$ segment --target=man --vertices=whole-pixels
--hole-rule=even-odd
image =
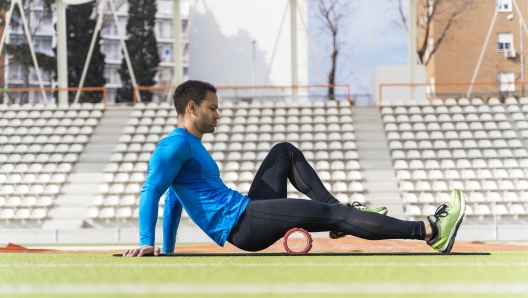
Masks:
[[[213,133],[220,117],[218,111],[218,100],[215,87],[208,83],[197,81],[188,81],[177,87],[174,96],[174,103],[178,116],[178,127],[159,142],[149,161],[147,176],[140,196],[139,218],[140,247],[125,251],[124,256],[130,257],[148,254],[160,255],[161,249],[153,246],[159,199],[167,190],[163,220],[163,253],[170,253],[174,251],[176,235],[183,207],[195,223],[213,240],[222,247],[226,241],[243,250],[256,251],[265,249],[284,236],[289,229],[296,227],[305,229],[310,232],[331,231],[331,237],[337,238],[346,234],[368,239],[412,239],[425,240],[432,248],[445,253],[451,250],[465,211],[465,196],[459,189],[454,190],[449,201],[438,208],[434,215],[428,217],[426,221],[404,221],[384,215],[386,208],[376,210],[366,209],[361,206],[342,205],[328,192],[315,172],[298,149],[289,143],[279,143],[272,148],[257,172],[247,196],[229,188],[221,181],[219,168],[201,143],[202,136],[206,133]],[[287,199],[287,178],[297,190],[308,196],[311,200]]]

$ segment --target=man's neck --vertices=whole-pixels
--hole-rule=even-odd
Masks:
[[[194,126],[187,124],[183,121],[178,121],[178,128],[182,128],[189,132],[189,133],[193,135],[201,140],[203,136],[203,133],[202,133],[195,128]]]

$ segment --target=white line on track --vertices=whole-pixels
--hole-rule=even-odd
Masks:
[[[514,294],[525,295],[528,291],[528,283],[486,283],[482,282],[468,283],[455,282],[448,285],[444,283],[409,283],[387,282],[377,282],[375,283],[147,283],[95,283],[43,285],[27,284],[9,285],[0,283],[0,293],[9,295],[46,294],[128,294],[251,294],[324,293],[332,294],[345,293],[385,293],[389,294],[410,293],[419,293],[430,294],[433,288],[435,293],[489,294]]]
[[[396,263],[391,263],[305,263],[237,263],[150,263],[110,263],[106,264],[94,263],[72,264],[0,264],[0,268],[37,268],[39,267],[48,268],[59,267],[57,268],[76,267],[161,267],[528,267],[528,262],[484,262],[462,263],[449,262],[439,263],[426,262],[418,263]]]

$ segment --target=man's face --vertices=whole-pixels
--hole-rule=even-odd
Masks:
[[[218,111],[218,99],[217,95],[213,92],[207,90],[206,96],[197,110],[196,124],[196,128],[203,133],[212,133],[215,131],[218,121],[220,117]]]

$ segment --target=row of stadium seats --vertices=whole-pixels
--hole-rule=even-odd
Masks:
[[[460,159],[455,161],[450,159],[434,160],[436,159],[423,160],[411,160],[408,162],[404,160],[394,160],[394,167],[396,170],[405,169],[458,169],[460,170],[470,168],[480,169],[481,168],[506,168],[523,167],[520,165],[525,165],[528,161],[527,159],[522,159],[519,163],[514,159],[504,159],[506,160],[494,159],[485,160],[483,159],[475,159],[470,162],[468,159]]]
[[[210,152],[215,151],[269,151],[273,145],[268,142],[261,142],[257,143],[253,142],[232,142],[228,143],[219,141],[214,143],[206,142],[202,143],[205,148]],[[337,141],[328,142],[322,141],[315,142],[302,142],[299,144],[296,142],[289,142],[293,145],[297,147],[302,151],[309,151],[330,150],[355,150],[357,147],[355,141],[347,141],[343,142]]]
[[[409,123],[407,122],[416,123],[434,123],[457,122],[469,122],[469,126],[474,122],[482,122],[486,125],[495,127],[500,127],[500,129],[511,129],[511,126],[509,122],[505,121],[505,117],[500,116],[494,117],[487,113],[480,116],[480,117],[475,114],[468,114],[466,117],[461,114],[455,114],[451,116],[447,114],[440,114],[438,117],[432,114],[428,114],[423,117],[421,115],[415,114],[411,115],[410,117],[406,115],[400,115],[395,117],[391,115],[387,115],[382,118],[383,122],[388,123]],[[524,128],[525,119],[524,115],[519,113],[520,114],[516,114],[516,121],[520,121],[521,123],[519,128]],[[523,119],[520,119],[520,115],[523,115]],[[495,115],[505,115],[501,113]],[[480,124],[472,124],[476,126]],[[491,128],[496,129],[498,128]]]
[[[470,100],[466,98],[461,98],[457,99],[451,98],[444,99],[433,99],[432,101],[426,100],[408,100],[404,101],[400,100],[385,100],[382,102],[382,106],[406,106],[410,107],[417,106],[427,106],[431,105],[436,106],[458,106],[456,105],[465,106],[472,105],[477,106],[486,104],[491,106],[497,105],[501,105],[503,103],[497,98],[492,98],[488,99],[486,103],[480,98],[474,98]],[[513,97],[509,97],[505,99],[504,103],[508,105],[524,104],[528,104],[528,97],[523,97],[518,100]]]
[[[54,152],[59,152],[61,153],[49,154],[44,153],[38,154],[29,153],[25,154],[16,154],[18,153],[8,155],[4,154],[0,154],[0,163],[10,163],[14,164],[21,163],[42,163],[53,162],[57,163],[62,162],[75,162],[77,159],[77,155],[73,153],[69,153],[65,155],[62,153],[69,152],[82,152],[82,145],[74,145],[70,146],[62,144],[56,147],[58,150]]]
[[[68,161],[63,163],[57,164],[59,163],[34,163],[28,164],[24,163],[14,164],[3,164],[0,169],[0,173],[41,173],[39,172],[48,173],[67,173],[71,171],[72,167],[72,162]]]
[[[303,117],[291,116],[286,117],[278,116],[273,117],[269,116],[260,117],[256,116],[245,117],[247,116],[227,117],[222,116],[219,120],[220,125],[243,124],[252,124],[256,125],[261,124],[321,124],[344,123],[350,123],[352,120],[351,116],[347,115],[340,116],[301,116]],[[161,126],[172,125],[176,126],[177,124],[176,115],[171,118],[131,118],[126,122],[127,126]],[[29,121],[26,126],[31,126]]]
[[[478,142],[475,140],[464,140],[463,142],[459,140],[451,140],[447,142],[444,140],[436,140],[432,142],[428,140],[423,140],[418,142],[411,140],[404,141],[403,143],[399,141],[389,141],[389,148],[392,150],[401,149],[405,150],[420,149],[448,149],[446,148],[455,149],[467,148],[466,149],[478,148],[482,149],[487,148],[517,148],[518,142],[514,140],[505,140],[499,139],[494,141],[486,140],[479,140]],[[520,149],[517,156],[521,158],[523,154],[522,151],[526,149]],[[511,141],[511,147],[509,143],[507,143]]]
[[[352,122],[352,117],[348,115],[344,115],[340,116],[301,116],[300,118],[297,116],[287,116],[289,117],[279,116],[272,117],[270,116],[265,116],[261,117],[255,116],[246,117],[242,116],[238,116],[234,118],[228,117],[222,117],[218,120],[220,124],[288,124],[313,124],[350,123]]]
[[[491,130],[499,130],[499,126],[498,126],[492,122],[485,122],[484,124],[481,122],[471,122],[468,126],[468,122],[457,122],[454,124],[451,122],[446,122],[441,124],[435,123],[427,123],[427,125],[423,123],[416,123],[412,124],[404,122],[406,123],[394,124],[396,123],[388,123],[384,126],[386,131],[416,132],[425,131],[477,131],[486,129]],[[510,128],[508,129],[506,124],[502,124],[501,130],[505,132],[511,130],[511,125],[509,126]],[[515,127],[519,129],[524,129],[521,127]]]
[[[23,111],[7,110],[9,111],[0,112],[0,117],[4,119],[10,120],[23,119],[21,120],[32,119],[43,119],[49,121],[56,119],[60,120],[67,119],[78,119],[95,118],[99,118],[102,116],[102,112],[98,110],[91,110],[93,111],[83,110],[78,112],[74,110],[63,111],[59,110],[53,111],[41,111],[35,110],[27,111]]]
[[[32,196],[47,195],[57,195],[60,190],[60,184],[16,184],[18,185],[5,184],[0,187],[0,195],[7,196],[16,195],[14,196],[34,195]]]
[[[50,153],[57,152],[64,153],[68,152],[77,153],[83,151],[83,146],[80,144],[59,144],[57,145],[53,144],[49,144],[43,145],[37,144],[29,145],[22,144],[18,145],[5,145],[0,148],[0,152],[5,154],[0,154],[0,163],[5,162],[9,159],[7,154],[12,154],[9,156],[13,156],[14,154],[35,153]]]
[[[430,170],[427,172],[423,170],[413,170],[412,172],[405,170],[398,170],[396,175],[398,179],[407,180],[437,180],[470,179],[493,179],[491,178],[500,179],[522,179],[527,177],[528,169],[524,168],[520,169],[510,169],[508,170],[495,168],[491,170],[485,169],[471,170],[473,169],[455,170],[447,170],[443,171],[437,170]]]
[[[18,131],[22,132],[33,133],[37,132],[37,128],[50,127],[53,129],[59,129],[59,131],[64,129],[58,127],[65,127],[69,129],[78,129],[74,127],[82,127],[87,126],[91,129],[93,126],[97,125],[97,118],[89,118],[85,119],[79,118],[73,120],[64,118],[60,120],[56,118],[45,120],[47,119],[39,119],[35,120],[29,119],[22,120],[18,119],[10,119],[10,120],[1,118],[0,121],[0,127],[5,127],[0,131],[4,134],[9,134],[16,133],[16,131],[13,131],[13,127],[18,127]],[[46,128],[45,132],[49,130],[49,128]],[[69,127],[73,126],[74,128]]]
[[[0,207],[49,207],[53,205],[53,200],[51,196],[44,196],[40,197],[30,196],[26,196],[22,197],[18,196],[10,196],[8,197],[4,196],[0,196]]]
[[[6,149],[2,150],[4,151],[15,150],[15,146],[21,144],[23,145],[34,144],[40,145],[45,144],[50,144],[54,145],[59,144],[83,144],[87,142],[89,137],[88,135],[79,135],[75,136],[71,135],[63,135],[65,136],[55,135],[49,136],[41,135],[36,137],[30,136],[26,136],[22,137],[17,135],[18,136],[12,136],[8,138],[4,136],[0,136],[0,141],[5,141],[1,144],[10,144],[10,146],[5,145],[1,147]],[[19,148],[26,148],[24,145]]]
[[[519,204],[513,204],[507,207],[506,205],[500,204],[493,204],[491,207],[487,205],[481,204],[476,204],[472,206],[471,204],[467,204],[465,214],[466,217],[477,216],[483,216],[500,215],[504,216],[509,215],[521,215],[525,216],[528,215],[527,210],[523,205]],[[435,213],[436,206],[430,205],[425,205],[421,208],[415,205],[405,205],[405,215],[412,218],[431,215]]]
[[[501,132],[500,130],[477,130],[473,131],[464,130],[459,132],[450,130],[442,132],[440,131],[430,131],[432,132],[420,131],[414,133],[410,131],[403,131],[400,133],[388,130],[387,138],[390,140],[401,140],[405,141],[410,140],[442,140],[446,139],[451,140],[456,140],[460,139],[465,140],[487,140],[506,139],[511,142],[516,142],[522,146],[522,144],[513,130],[505,130]],[[513,139],[513,141],[509,140]]]
[[[43,208],[38,208],[31,210],[26,208],[22,208],[15,211],[14,209],[9,208],[5,209],[0,209],[0,220],[13,220],[11,219],[20,220],[42,220],[47,217],[47,211]]]
[[[521,190],[523,191],[528,190],[528,180],[518,180],[514,181],[502,179],[500,181],[490,180],[484,180],[480,181],[474,180],[466,180],[465,182],[453,180],[448,182],[437,180],[431,182],[427,181],[418,181],[416,182],[403,180],[399,182],[401,192],[410,192],[414,191],[418,192],[427,191],[448,191],[451,189],[458,188],[469,191],[478,191],[482,190],[487,191],[501,190],[505,191],[512,190]]]
[[[31,184],[35,183],[39,184],[54,183],[64,183],[66,180],[66,175],[61,173],[53,174],[54,175],[48,174],[41,174],[37,175],[33,174],[27,174],[23,175],[14,173],[7,174],[0,174],[0,185],[11,184],[15,185],[20,183],[23,184]]]
[[[445,134],[439,131],[434,131],[430,134],[422,131],[415,134],[411,132],[402,132],[401,135],[397,132],[389,132],[387,135],[387,139],[391,141],[394,140],[442,140],[446,139],[451,140],[458,140],[456,139],[469,140],[473,139],[480,140],[488,140],[490,144],[492,140],[496,144],[501,143],[500,147],[523,147],[522,142],[517,138],[514,131],[510,136],[507,130],[504,135],[514,139],[504,140],[502,138],[503,134],[499,131],[495,131],[491,130],[489,134],[484,131],[475,131],[474,134],[469,131],[463,131],[459,134],[454,131],[447,131]],[[494,145],[498,147],[500,145]]]
[[[511,113],[528,112],[528,104],[524,105],[509,105],[505,106],[501,105],[491,106],[484,105],[478,106],[474,106],[470,105],[466,106],[452,106],[448,107],[444,106],[430,107],[432,106],[421,107],[409,107],[411,108],[399,107],[394,108],[386,107],[382,108],[381,113],[384,117],[390,115],[398,116],[413,115],[446,115],[451,114],[464,116],[462,114],[471,115],[475,115],[480,114],[485,115],[490,113],[495,114]]]
[[[218,128],[216,132],[219,133],[258,133],[256,132],[265,133],[269,133],[273,132],[277,133],[282,132],[296,133],[313,132],[353,132],[354,128],[352,124],[348,123],[341,125],[337,123],[332,123],[330,124],[314,124],[316,125],[308,124],[304,124],[300,125],[294,124],[288,124],[287,126],[283,124],[274,124],[276,125],[264,124],[259,125],[251,124],[247,125],[237,124],[230,126],[221,124]]]
[[[267,133],[235,133],[230,136],[224,133],[212,134],[205,134],[202,139],[202,142],[214,142],[212,141],[221,142],[272,142],[282,142],[287,141],[292,142],[301,141],[341,141],[343,142],[356,140],[354,132],[332,132],[328,133],[322,132],[313,133],[305,132],[300,134],[296,133],[290,133],[286,134],[278,132],[273,134]]]
[[[528,192],[518,192],[506,191],[501,193],[497,192],[490,191],[485,193],[473,191],[466,191],[467,202],[473,203],[494,202],[521,202],[528,203]],[[449,193],[443,192],[439,192],[435,194],[427,192],[422,192],[418,194],[410,192],[402,194],[402,201],[405,203],[430,203],[434,202],[441,203],[446,202],[449,198]]]
[[[57,105],[54,103],[50,103],[45,105],[41,103],[33,104],[28,103],[22,105],[15,103],[8,105],[4,104],[0,104],[0,112],[9,111],[39,111],[46,110],[55,111],[59,110],[66,111],[73,111],[86,110],[90,111],[95,110],[101,111],[105,109],[105,105],[102,103],[93,104],[91,103],[75,103],[63,105]]]
[[[243,109],[260,108],[287,108],[292,106],[292,103],[288,103],[284,101],[272,102],[274,101],[267,101],[263,103],[259,102],[255,102],[249,103],[245,102],[233,103],[229,101],[222,101],[219,106],[221,109],[230,108]],[[320,101],[316,101],[313,103],[305,102],[307,103],[301,103],[299,107],[302,108],[314,108],[325,107],[329,108],[336,107],[350,107],[351,103],[347,100],[342,100],[338,101],[330,101],[326,102]],[[174,110],[174,106],[167,102],[156,103],[152,102],[153,103],[138,103],[134,106],[136,110]]]
[[[393,150],[391,155],[393,159],[447,159],[456,158],[454,159],[467,158],[471,159],[478,158],[495,158],[499,157],[506,158],[516,156],[521,158],[524,154],[522,150],[501,149],[497,150],[493,149],[485,149],[481,150],[477,149],[468,149],[470,150],[456,149],[451,150],[445,149],[433,150],[429,149],[421,150],[410,149],[408,150]]]
[[[28,128],[19,126],[16,130],[14,127],[5,127],[4,130],[0,129],[0,135],[6,136],[20,136],[24,137],[29,136],[52,135],[88,135],[93,133],[93,128],[89,126],[80,127],[72,126],[63,126],[53,127],[49,126],[41,127],[32,127]],[[30,139],[29,137],[25,139]]]

